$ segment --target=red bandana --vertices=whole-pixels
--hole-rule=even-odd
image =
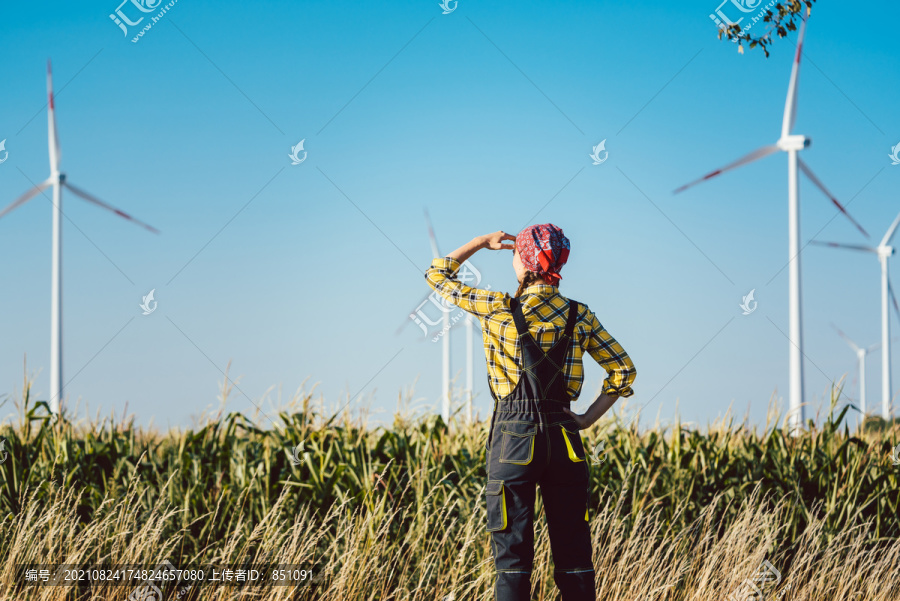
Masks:
[[[566,262],[569,254],[570,244],[562,230],[553,224],[544,224],[527,227],[516,236],[516,250],[524,266],[529,270],[537,273],[550,281],[555,287],[561,278],[559,271]]]

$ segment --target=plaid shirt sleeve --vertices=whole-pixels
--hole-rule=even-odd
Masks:
[[[428,284],[444,298],[466,311],[480,317],[489,315],[504,307],[505,294],[484,289],[473,288],[465,285],[455,278],[461,262],[449,257],[435,258],[430,268],[424,273]]]
[[[636,370],[630,358],[619,343],[604,329],[595,315],[588,309],[584,318],[589,325],[590,331],[585,331],[586,339],[585,349],[607,373],[608,377],[603,381],[603,392],[613,396],[628,397],[633,395],[632,384],[636,376]]]

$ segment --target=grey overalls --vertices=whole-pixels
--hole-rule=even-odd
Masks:
[[[563,335],[546,354],[529,333],[520,303],[514,298],[510,303],[522,353],[522,375],[511,393],[502,399],[496,399],[487,446],[487,531],[491,533],[492,550],[497,574],[495,593],[496,601],[524,601],[530,599],[530,577],[533,565],[535,485],[540,484],[555,568],[554,578],[564,601],[595,601],[594,573],[588,514],[588,468],[577,424],[561,409],[569,406],[564,370],[578,311],[578,303],[570,300],[568,317]]]

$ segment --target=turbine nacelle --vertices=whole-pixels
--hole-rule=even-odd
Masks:
[[[811,143],[811,139],[802,135],[787,135],[779,139],[776,144],[779,150],[787,152],[788,151],[798,151],[808,147]]]

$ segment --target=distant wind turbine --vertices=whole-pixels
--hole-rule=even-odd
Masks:
[[[807,19],[803,19],[800,30],[787,93],[780,138],[773,144],[758,149],[737,160],[675,190],[677,194],[695,185],[779,151],[785,151],[788,156],[788,199],[789,261],[789,391],[791,430],[795,432],[804,426],[803,387],[803,352],[800,277],[799,187],[798,170],[802,171],[865,236],[869,237],[863,228],[851,217],[840,203],[825,187],[806,164],[799,159],[797,152],[810,145],[810,139],[802,135],[791,135],[796,116],[799,70]]]
[[[896,251],[890,244],[900,224],[900,214],[898,214],[877,247],[831,242],[810,241],[814,244],[832,247],[873,253],[877,255],[881,268],[881,305],[882,339],[881,344],[883,349],[882,358],[882,417],[886,420],[891,419],[890,401],[892,397],[891,392],[891,348],[889,340],[890,334],[889,295],[900,318],[900,310],[889,280],[889,258]]]
[[[474,323],[475,319],[473,315],[467,312],[465,317],[466,321],[466,387],[465,391],[466,413],[467,424],[472,422],[473,389],[474,357],[473,359],[474,339]]]
[[[838,328],[832,324],[832,326],[857,355],[858,362],[859,382],[860,413],[863,421],[867,412],[866,391],[866,381],[865,360],[867,355],[881,346],[880,342],[867,347],[861,347],[852,340]]]
[[[49,187],[53,186],[52,253],[51,284],[51,338],[50,401],[51,411],[55,414],[59,413],[62,400],[62,339],[61,290],[62,286],[61,273],[61,238],[62,200],[61,193],[63,187],[84,200],[110,211],[155,233],[160,233],[156,229],[136,219],[124,212],[102,201],[68,182],[65,174],[60,172],[59,165],[61,155],[56,125],[51,65],[48,60],[47,77],[48,101],[48,138],[50,169],[50,175],[48,179],[30,189],[0,212],[0,218],[28,201]]]
[[[450,312],[444,303],[450,303],[441,297],[441,302],[443,339],[442,340],[442,415],[445,421],[449,421],[451,396],[450,381],[451,366],[450,343]],[[466,327],[466,386],[464,393],[466,408],[466,419],[471,423],[472,415],[474,362],[473,356],[474,336],[474,319],[468,312],[465,317]],[[437,325],[423,315],[423,319],[419,319],[417,313],[419,309],[434,293],[429,291],[409,314],[410,319],[428,332],[428,326]],[[434,258],[441,258],[430,219],[426,209],[425,216],[428,234]],[[404,320],[397,331],[398,335],[411,320]]]
[[[449,311],[443,311],[442,365],[442,415],[445,422],[449,422],[451,397],[450,386],[450,318]],[[429,238],[434,258],[441,258],[437,243],[437,241],[426,209],[425,214]]]

